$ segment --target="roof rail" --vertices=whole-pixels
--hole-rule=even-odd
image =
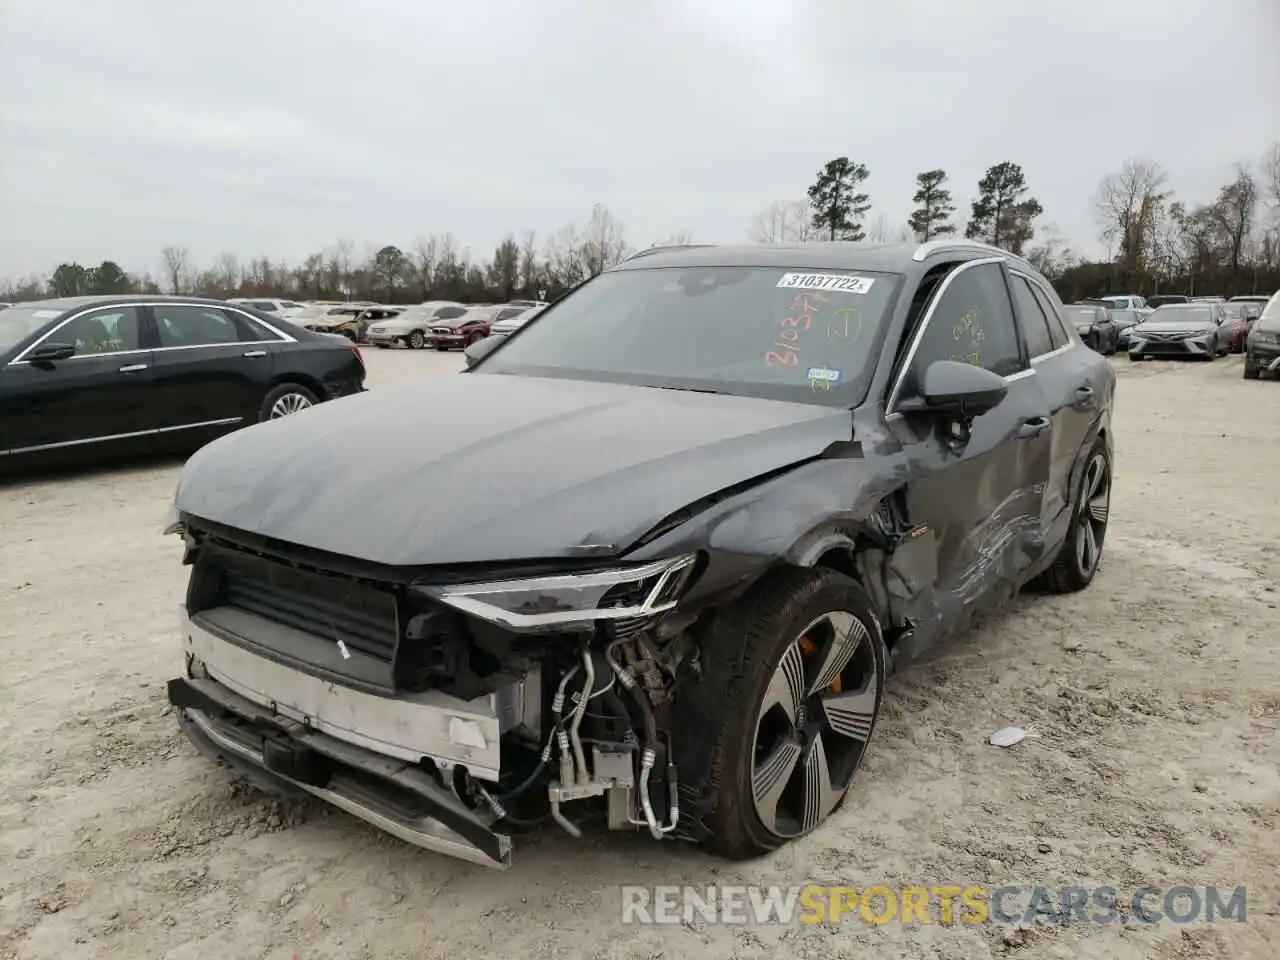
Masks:
[[[1024,257],[999,247],[978,241],[954,239],[941,239],[928,241],[920,244],[913,254],[912,259],[917,262],[923,261],[936,252],[947,250],[971,250],[982,251],[1009,257],[1023,262],[1027,262]]]
[[[623,262],[633,260],[644,256],[673,250],[695,248],[704,248],[714,246],[713,244],[699,243],[691,243],[687,244],[671,244],[655,246],[641,250],[625,258]]]

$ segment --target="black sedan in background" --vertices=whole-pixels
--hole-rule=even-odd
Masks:
[[[1068,321],[1072,323],[1083,342],[1095,351],[1107,355],[1114,354],[1118,348],[1119,329],[1111,317],[1111,310],[1102,302],[1072,304],[1064,306],[1064,315]]]
[[[251,423],[285,416],[323,401],[362,391],[366,372],[357,348],[342,338],[308,331],[243,306],[192,297],[72,297],[19,304],[0,313],[0,470],[73,459],[100,460],[105,457],[193,449],[222,434]]]

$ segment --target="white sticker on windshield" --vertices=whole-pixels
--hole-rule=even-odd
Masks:
[[[871,278],[855,277],[833,274],[809,273],[785,273],[777,283],[775,287],[819,290],[860,294],[867,294],[875,281]]]
[[[814,380],[836,382],[840,380],[840,371],[828,368],[816,367],[808,369],[808,380]]]

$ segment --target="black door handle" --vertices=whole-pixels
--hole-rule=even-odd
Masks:
[[[1051,425],[1051,421],[1049,417],[1043,416],[1025,419],[1020,425],[1018,429],[1017,435],[1019,439],[1029,439],[1037,437],[1044,433]]]

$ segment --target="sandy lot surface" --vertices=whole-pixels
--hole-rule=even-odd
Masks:
[[[1117,477],[1103,569],[1091,589],[1071,598],[1023,597],[1010,613],[892,681],[886,714],[853,798],[826,829],[764,861],[739,865],[716,862],[690,847],[615,836],[580,841],[548,831],[519,850],[514,868],[502,874],[420,852],[320,805],[281,803],[236,785],[186,744],[166,706],[163,683],[180,668],[175,622],[184,582],[177,541],[159,536],[178,466],[136,468],[0,486],[0,958],[452,958],[513,957],[670,958],[861,957],[1249,958],[1280,958],[1280,487],[1280,384],[1242,382],[1238,357],[1207,365],[1118,362]],[[1248,923],[917,927],[862,923],[785,927],[621,924],[620,884],[808,884],[971,884],[1249,887]],[[371,385],[457,370],[458,355],[370,351]],[[1010,750],[989,746],[985,737],[1007,724],[1028,727],[1031,736]]]

